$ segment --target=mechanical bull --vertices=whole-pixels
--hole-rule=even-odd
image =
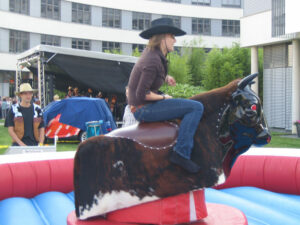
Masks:
[[[193,100],[201,101],[205,108],[203,116],[194,138],[194,147],[191,159],[202,167],[198,174],[190,174],[183,169],[173,164],[169,161],[171,149],[175,144],[180,120],[151,123],[142,123],[126,128],[118,129],[105,136],[93,137],[79,145],[75,158],[74,173],[75,198],[76,214],[80,219],[84,219],[131,206],[207,187],[211,187],[223,183],[228,176],[235,160],[239,155],[248,150],[252,144],[263,145],[268,143],[271,138],[264,117],[259,97],[251,90],[250,86],[257,74],[247,76],[241,80],[232,81],[227,85],[192,97]]]

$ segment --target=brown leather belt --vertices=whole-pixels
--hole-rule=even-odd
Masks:
[[[143,107],[145,105],[141,105],[137,106],[130,106],[130,109],[132,113],[134,113],[139,109]]]

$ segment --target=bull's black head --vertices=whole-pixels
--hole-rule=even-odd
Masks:
[[[252,144],[257,145],[264,145],[270,142],[271,136],[268,130],[267,124],[266,124],[260,99],[251,89],[250,86],[257,74],[253,74],[246,77],[239,82],[237,90],[233,93],[231,102],[225,110],[221,119],[219,134],[219,140],[221,141],[225,148],[226,153],[223,162],[223,167],[226,175],[228,176],[235,159],[241,154],[248,150]]]

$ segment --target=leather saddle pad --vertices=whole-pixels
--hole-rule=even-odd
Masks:
[[[179,126],[175,123],[164,121],[166,122],[153,122],[149,123],[143,122],[137,124],[122,128],[117,129],[105,135],[108,136],[115,137],[119,137],[131,139],[142,145],[146,147],[158,149],[164,149],[169,148],[175,145],[178,134]]]

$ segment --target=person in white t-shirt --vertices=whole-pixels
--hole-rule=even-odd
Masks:
[[[127,104],[124,111],[123,118],[123,122],[122,127],[126,127],[137,123],[138,122],[135,118],[133,114],[130,109],[130,106]],[[128,88],[126,85],[126,98],[128,98]]]

